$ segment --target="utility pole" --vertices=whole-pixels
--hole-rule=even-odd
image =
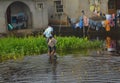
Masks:
[[[59,31],[59,35],[61,31],[61,26],[62,16],[61,18],[62,14],[61,12],[59,15],[60,22]]]
[[[84,17],[85,13],[83,9],[81,12],[82,12],[82,16],[83,26],[83,37],[85,37],[85,32],[84,21]]]

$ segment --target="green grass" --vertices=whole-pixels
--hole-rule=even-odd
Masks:
[[[6,59],[15,59],[22,56],[29,55],[37,55],[45,53],[47,53],[47,48],[46,39],[42,36],[35,37],[31,36],[29,37],[19,38],[15,37],[11,37],[1,38],[0,41],[0,57]],[[61,52],[64,51],[75,49],[86,49],[101,48],[99,47],[103,44],[102,43],[101,41],[94,40],[96,41],[90,41],[86,38],[72,37],[54,37],[57,39],[57,43],[56,48],[57,46],[57,51]]]

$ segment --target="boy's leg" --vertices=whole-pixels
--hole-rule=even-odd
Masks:
[[[48,47],[48,50],[49,62],[52,63],[52,58],[51,53],[52,49],[49,45]]]
[[[56,46],[52,47],[51,55],[52,55],[53,57],[56,52],[56,47],[54,47]]]
[[[48,55],[51,56],[51,53],[52,49],[49,45],[48,47]]]
[[[48,46],[48,52],[50,63],[52,63],[56,62],[57,56],[55,55],[56,51],[56,47],[55,46],[53,47]]]

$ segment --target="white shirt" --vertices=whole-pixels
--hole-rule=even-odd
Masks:
[[[48,38],[53,35],[50,33],[53,32],[53,28],[50,26],[48,26],[48,27],[44,32],[43,34]]]

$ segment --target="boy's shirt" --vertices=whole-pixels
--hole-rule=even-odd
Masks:
[[[53,28],[50,26],[44,31],[43,35],[44,34],[46,38],[48,38],[53,35],[50,33],[53,32]]]

